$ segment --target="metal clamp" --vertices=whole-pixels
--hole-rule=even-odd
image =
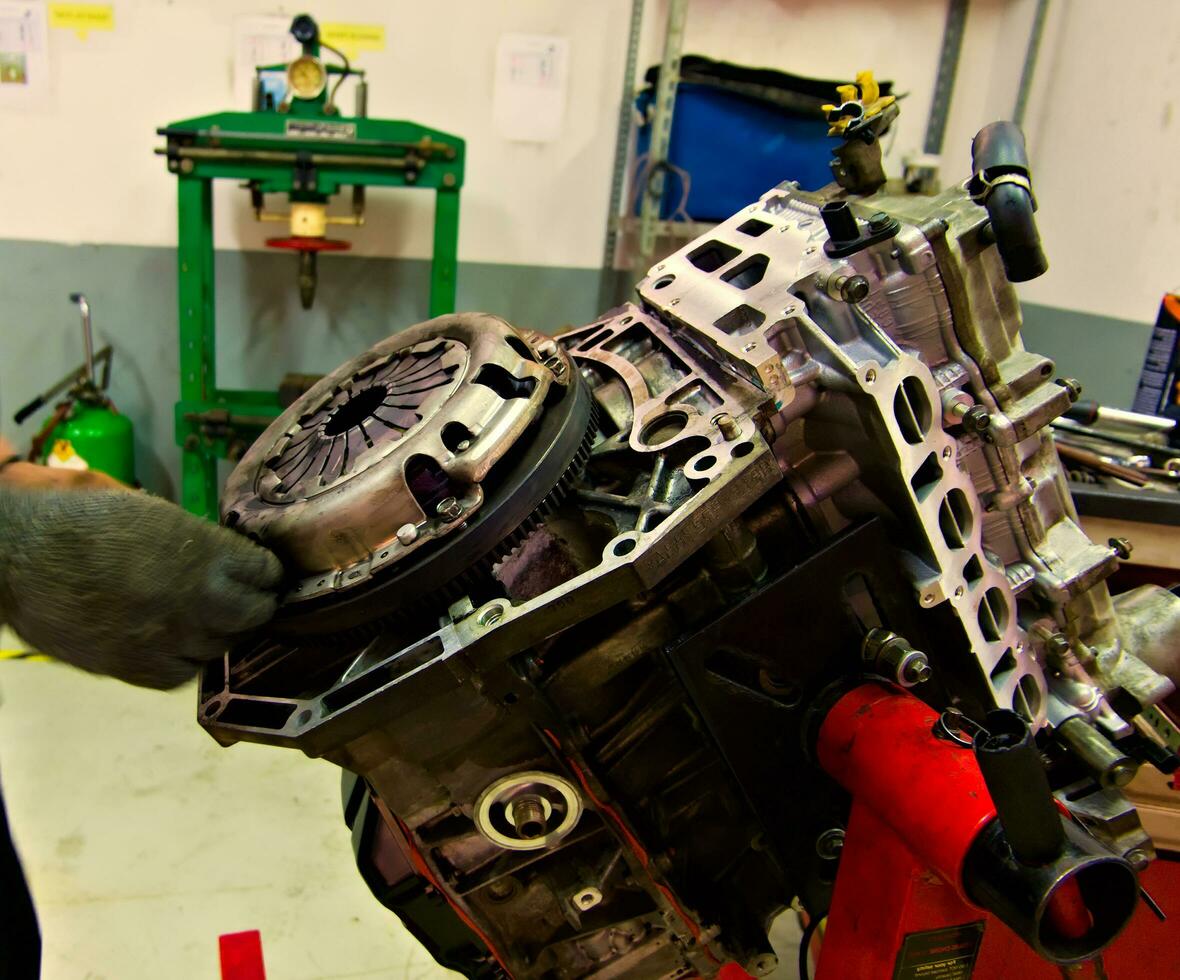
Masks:
[[[965,748],[973,749],[977,739],[988,734],[987,730],[977,723],[973,721],[956,708],[948,708],[942,712],[932,729],[934,737],[948,741]]]
[[[994,189],[1004,184],[1013,184],[1023,189],[1028,195],[1035,211],[1037,206],[1031,183],[1027,174],[1015,172],[1008,172],[989,178],[986,171],[980,169],[964,185],[973,202],[980,206],[984,206]]]

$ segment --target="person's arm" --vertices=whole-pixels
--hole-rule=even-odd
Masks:
[[[173,688],[195,675],[201,663],[220,656],[231,638],[266,623],[274,613],[282,569],[274,555],[242,536],[199,519],[162,500],[125,489],[62,489],[62,483],[35,483],[43,474],[25,473],[31,480],[15,483],[0,473],[0,617],[38,650],[92,672],[109,675],[143,687]]]
[[[0,435],[0,486],[15,486],[33,488],[79,489],[130,489],[113,477],[99,471],[52,468],[26,461],[9,440]]]

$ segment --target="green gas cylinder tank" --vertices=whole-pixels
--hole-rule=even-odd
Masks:
[[[46,463],[83,468],[77,461],[70,461],[75,454],[88,469],[103,472],[129,485],[135,485],[133,425],[129,419],[106,406],[79,401],[74,404],[67,418],[56,427],[45,444]]]

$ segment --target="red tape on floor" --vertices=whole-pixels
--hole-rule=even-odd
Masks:
[[[224,934],[219,937],[221,980],[266,980],[260,931],[252,930],[229,934]]]

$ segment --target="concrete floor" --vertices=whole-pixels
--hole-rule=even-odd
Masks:
[[[369,893],[356,871],[340,810],[338,769],[293,751],[249,745],[222,749],[196,725],[194,688],[165,693],[139,690],[57,664],[0,660],[0,772],[12,827],[40,913],[44,943],[44,980],[218,979],[218,935],[260,928],[268,975],[273,980],[329,980],[359,978],[412,980],[448,976]]]
[[[0,660],[0,771],[11,822],[39,910],[45,946],[43,980],[133,980],[162,978],[218,980],[218,935],[259,928],[270,980],[332,980],[355,978],[414,980],[448,976],[370,895],[355,869],[339,802],[338,769],[293,751],[244,744],[223,750],[196,725],[193,687],[167,693],[140,690],[54,663]],[[775,977],[794,978],[793,925],[783,916],[775,938],[783,961]]]

